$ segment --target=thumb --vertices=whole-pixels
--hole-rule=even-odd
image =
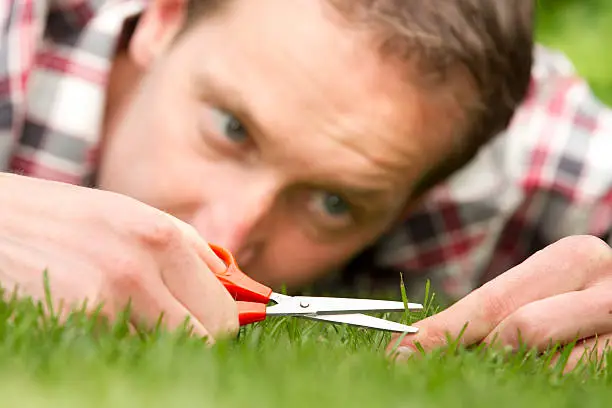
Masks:
[[[444,312],[439,313],[411,325],[419,329],[417,333],[403,336],[399,334],[392,335],[391,339],[386,349],[387,354],[393,358],[403,360],[421,349],[427,352],[437,348],[442,347],[448,344],[448,339],[454,339],[453,334],[460,332],[461,328],[449,326],[449,322],[442,315]]]

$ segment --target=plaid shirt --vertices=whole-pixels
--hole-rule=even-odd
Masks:
[[[0,15],[3,29],[0,46],[0,170],[76,184],[87,184],[95,170],[105,105],[106,87],[116,48],[125,19],[140,12],[147,0],[2,0]]]
[[[416,281],[426,277],[451,298],[457,298],[523,260],[535,251],[566,235],[591,234],[611,241],[612,215],[612,113],[592,95],[587,84],[574,73],[572,66],[562,55],[537,46],[530,93],[507,130],[482,149],[478,157],[444,184],[435,188],[409,218],[392,230],[367,252],[376,266],[362,274],[354,273],[351,268],[339,275],[354,283],[385,282],[385,269],[396,285],[398,270]],[[0,170],[76,184],[87,184],[96,166],[105,101],[105,89],[118,39],[125,19],[140,12],[147,0],[3,0],[0,18],[3,30],[0,45]]]

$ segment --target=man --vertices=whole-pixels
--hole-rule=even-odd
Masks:
[[[235,306],[210,271],[223,267],[205,244],[209,241],[232,250],[245,272],[268,285],[298,287],[327,275],[369,246],[387,253],[387,264],[429,269],[439,277],[449,271],[451,295],[476,285],[475,278],[456,273],[491,270],[513,266],[477,264],[505,257],[509,247],[499,237],[517,230],[506,222],[542,215],[520,202],[542,195],[563,204],[552,216],[593,216],[580,224],[573,219],[537,238],[549,247],[433,318],[421,322],[421,334],[405,340],[407,348],[416,340],[432,348],[442,343],[444,332],[455,336],[466,321],[470,322],[464,341],[485,341],[496,329],[507,343],[514,344],[516,331],[542,321],[528,340],[533,346],[579,334],[585,338],[610,333],[610,248],[592,235],[552,242],[563,234],[604,234],[612,223],[606,209],[612,172],[602,154],[610,143],[603,130],[590,129],[588,137],[576,133],[595,123],[581,123],[543,135],[532,122],[539,113],[550,127],[550,114],[564,115],[564,106],[604,110],[583,99],[583,87],[561,72],[536,72],[548,64],[536,64],[531,94],[508,134],[488,142],[506,127],[528,89],[532,56],[532,4],[517,6],[491,0],[401,1],[319,1],[105,0],[5,1],[3,48],[2,165],[7,173],[0,178],[2,218],[0,222],[0,281],[38,298],[42,292],[41,270],[48,268],[53,295],[67,304],[103,302],[109,316],[131,300],[135,323],[154,323],[162,311],[169,326],[177,326],[188,315],[196,331],[210,339],[236,328]],[[569,148],[550,141],[555,136],[569,143],[571,175],[577,164],[585,171],[575,202],[564,203],[565,191],[539,182],[550,176],[547,149],[552,145],[558,158]],[[446,230],[441,237],[421,220],[430,216]],[[588,320],[567,319],[566,296],[574,315],[588,314]],[[517,234],[509,239],[530,249],[536,245]],[[577,89],[565,100],[559,90]],[[576,180],[563,180],[561,186],[574,188]],[[589,148],[587,163],[579,154]]]

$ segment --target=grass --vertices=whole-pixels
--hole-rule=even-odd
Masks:
[[[110,326],[76,311],[62,324],[40,304],[14,298],[0,304],[0,391],[2,406],[37,407],[241,407],[351,407],[355,406],[414,407],[465,406],[476,408],[531,406],[545,407],[608,406],[612,398],[612,370],[592,360],[570,374],[562,375],[563,359],[555,366],[550,363],[550,354],[538,355],[527,350],[512,354],[481,348],[465,349],[452,342],[449,347],[396,365],[384,356],[384,348],[389,340],[389,333],[291,318],[274,319],[242,328],[237,338],[222,341],[210,348],[183,330],[168,332],[160,328],[148,332],[130,333],[126,323],[127,315]],[[423,314],[410,315],[394,314],[397,321],[408,322],[436,312],[430,296]]]
[[[612,54],[608,50],[609,39],[612,38],[612,3],[608,0],[538,0],[538,12],[537,36],[538,40],[545,45],[561,50],[569,57],[579,73],[588,80],[595,94],[605,103],[612,106]]]

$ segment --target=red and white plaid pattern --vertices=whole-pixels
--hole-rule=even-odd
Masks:
[[[612,242],[612,111],[595,98],[586,82],[574,72],[571,63],[560,54],[537,46],[536,58],[529,95],[507,130],[486,146],[472,163],[429,194],[423,205],[385,237],[377,248],[376,259],[380,265],[430,278],[433,284],[455,300],[522,261],[536,251],[565,236],[579,234],[591,234]]]
[[[110,71],[115,48],[125,19],[141,11],[146,0],[3,0],[0,15],[3,29],[0,46],[0,169],[26,175],[78,184],[84,183],[93,174],[104,111],[105,88]]]
[[[373,250],[378,265],[416,277],[426,276],[453,298],[463,296],[475,287],[521,261],[537,250],[564,236],[574,234],[592,234],[611,241],[612,215],[612,113],[591,94],[588,85],[574,73],[572,66],[562,55],[537,47],[530,94],[506,132],[497,136],[471,164],[429,194],[423,203],[406,221],[389,232]],[[3,30],[0,45],[0,170],[84,185],[95,170],[105,98],[105,88],[120,30],[125,19],[140,12],[148,0],[4,0],[0,16]]]

